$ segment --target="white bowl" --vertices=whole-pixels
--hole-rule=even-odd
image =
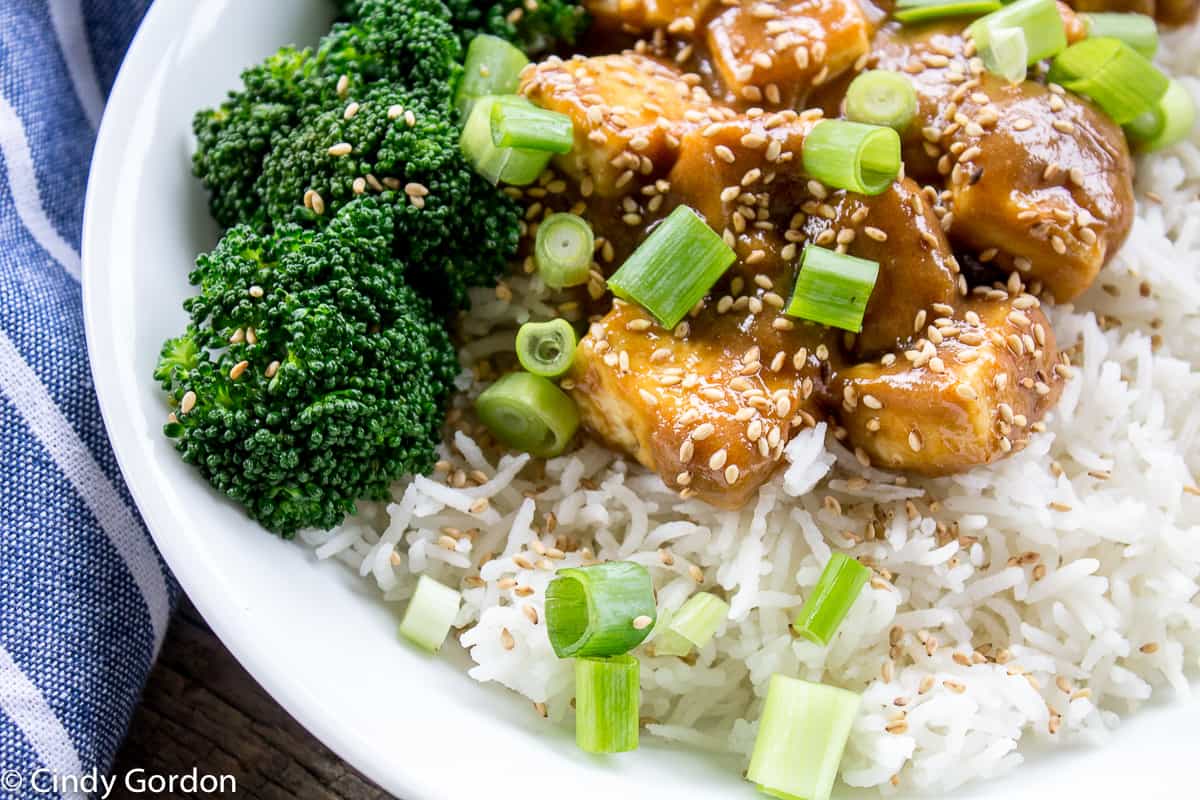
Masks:
[[[398,641],[394,609],[384,607],[375,592],[339,564],[316,564],[308,549],[264,533],[183,464],[160,431],[168,410],[150,374],[162,341],[183,329],[181,302],[190,292],[186,277],[196,254],[214,244],[218,230],[208,217],[203,190],[189,173],[190,121],[195,110],[215,103],[236,83],[240,70],[286,43],[312,43],[328,28],[331,10],[327,0],[157,0],[125,60],[100,131],[88,192],[84,237],[84,298],[92,366],[104,416],[124,475],[156,542],[183,586],[214,630],[257,680],[313,734],[383,787],[409,800],[519,796],[528,800],[557,800],[579,796],[635,798],[687,797],[693,800],[756,796],[737,761],[657,745],[647,736],[637,753],[606,759],[588,757],[575,749],[571,734],[537,718],[529,703],[497,687],[478,685],[466,676],[467,656],[454,648],[433,659]],[[1141,711],[1102,748],[1035,757],[1013,775],[955,794],[979,799],[1193,797],[1200,705],[1194,701]]]

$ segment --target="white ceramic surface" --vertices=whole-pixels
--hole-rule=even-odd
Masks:
[[[126,59],[104,120],[91,174],[84,238],[84,294],[91,359],[105,419],[124,474],[159,547],[193,601],[225,643],[267,690],[321,740],[384,787],[407,800],[517,796],[530,800],[588,797],[723,799],[756,797],[737,761],[666,748],[645,737],[640,752],[610,759],[590,758],[575,750],[571,735],[537,718],[528,703],[500,688],[480,686],[465,676],[466,655],[457,651],[430,658],[397,641],[395,611],[378,603],[376,593],[338,564],[316,564],[305,548],[267,535],[215,494],[178,458],[160,432],[167,411],[150,374],[162,339],[183,329],[186,276],[196,253],[211,246],[217,233],[207,215],[202,190],[189,174],[190,120],[195,109],[215,103],[236,83],[239,70],[287,42],[311,43],[327,28],[331,11],[324,0],[157,0]],[[1144,711],[1127,722],[1106,747],[1036,757],[1011,776],[954,794],[979,799],[1198,797],[1194,762],[1200,746],[1200,704],[1194,700]]]

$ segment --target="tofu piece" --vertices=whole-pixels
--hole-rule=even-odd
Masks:
[[[680,141],[678,158],[668,177],[673,198],[699,212],[715,231],[728,231],[739,240],[736,250],[743,261],[753,250],[745,247],[746,241],[755,239],[754,224],[762,209],[777,213],[772,199],[792,190],[787,185],[799,178],[800,150],[804,145],[804,138],[816,120],[788,110],[752,119],[740,115],[689,131]]]
[[[813,424],[819,369],[795,353],[806,342],[811,353],[826,333],[814,327],[790,332],[773,330],[766,315],[747,315],[744,311],[719,314],[709,309],[674,332],[662,331],[639,306],[617,301],[609,314],[594,324],[579,344],[571,374],[572,390],[585,426],[613,446],[630,454],[686,497],[698,497],[720,508],[738,508],[748,501],[780,464],[784,447],[797,424]]]
[[[934,308],[958,301],[958,266],[938,220],[919,187],[913,180],[900,180],[882,194],[872,197],[817,187],[820,195],[815,197],[799,167],[802,142],[816,120],[788,111],[752,119],[740,117],[691,131],[682,140],[677,161],[669,177],[673,199],[695,209],[734,246],[743,272],[766,273],[784,285],[792,284],[795,259],[805,240],[832,249],[843,246],[849,254],[880,263],[880,273],[853,350],[860,355],[873,355],[913,336],[917,314],[924,310],[929,321],[940,315]],[[778,219],[780,208],[803,211],[807,216],[794,235],[755,226],[760,208],[770,209]]]
[[[772,106],[795,107],[811,90],[845,72],[869,49],[873,26],[857,0],[777,0],[747,0],[721,10],[706,26],[705,37],[714,65],[730,94],[740,100]]]
[[[1062,303],[1083,293],[1128,236],[1134,214],[1133,165],[1124,134],[1112,120],[1083,99],[1030,80],[1014,85],[985,72],[965,83],[962,76],[972,73],[960,22],[911,27],[888,26],[880,32],[873,49],[879,68],[909,71],[918,95],[918,117],[907,134],[904,157],[907,173],[923,183],[946,185],[947,235],[953,245],[980,254],[1006,270],[1019,272],[1024,282],[1043,290]],[[1069,8],[1059,6],[1069,33],[1077,37],[1082,24]]]
[[[937,345],[926,338],[887,362],[862,363],[844,370],[830,385],[842,402],[838,412],[851,444],[866,454],[874,466],[933,476],[947,475],[992,462],[1024,447],[1033,427],[1057,401],[1063,384],[1064,367],[1060,363],[1051,326],[1031,295],[1021,295],[1013,299],[973,298],[952,322]]]
[[[584,5],[599,28],[630,33],[644,33],[658,28],[687,33],[699,25],[714,0],[585,0]]]
[[[840,191],[832,193],[826,200],[811,200],[803,206],[808,215],[803,229],[809,241],[828,248],[844,247],[847,254],[879,263],[879,274],[864,315],[862,332],[855,337],[852,349],[860,357],[870,357],[924,332],[923,320],[933,321],[959,300],[959,266],[938,220],[919,186],[911,178],[895,181],[888,190],[873,197]]]
[[[583,196],[614,197],[631,192],[636,182],[666,174],[674,162],[680,137],[699,120],[706,120],[713,103],[704,90],[687,84],[678,70],[635,52],[586,58],[578,57],[565,61],[554,57],[525,70],[519,90],[537,105],[566,115],[573,121],[575,142],[572,152],[556,157],[556,166],[580,182]]]

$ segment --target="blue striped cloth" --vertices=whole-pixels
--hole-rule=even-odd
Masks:
[[[86,178],[104,100],[149,0],[0,0],[0,769],[28,776],[40,768],[62,776],[109,769],[163,636],[178,591],[137,514],[107,441],[89,373],[81,313],[80,244]],[[14,787],[6,773],[0,798],[58,797]]]

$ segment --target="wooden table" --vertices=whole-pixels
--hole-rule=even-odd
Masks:
[[[257,684],[210,631],[194,608],[186,600],[173,620],[161,654],[113,769],[116,776],[138,767],[147,775],[183,775],[197,768],[201,774],[235,776],[238,797],[251,800],[375,800],[391,797],[314,739]],[[209,798],[223,795],[167,794],[158,798]],[[110,797],[131,798],[131,793],[117,790]]]

